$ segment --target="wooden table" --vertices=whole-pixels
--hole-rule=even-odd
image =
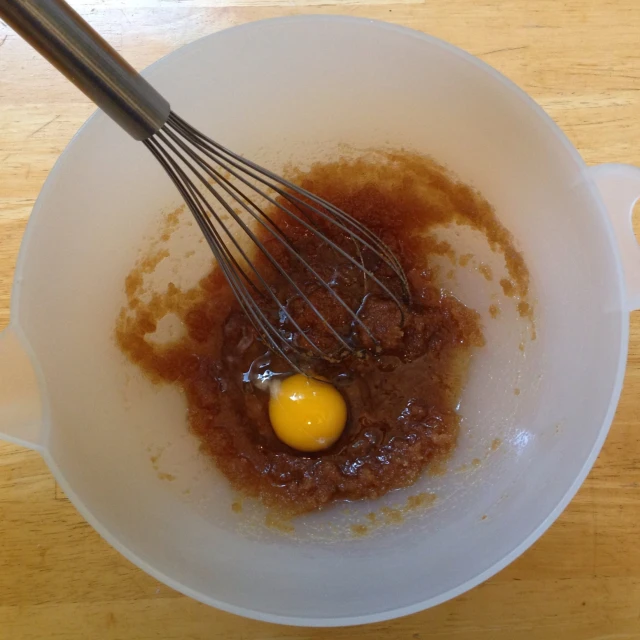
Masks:
[[[479,588],[434,609],[389,623],[333,630],[288,628],[246,620],[208,608],[165,587],[129,563],[105,543],[74,510],[37,454],[0,443],[0,639],[225,639],[380,638],[407,639],[448,638],[482,640],[640,638],[640,315],[632,318],[629,363],[624,391],[613,427],[599,459],[580,492],[549,532],[516,562]],[[640,0],[394,0],[138,0],[75,0],[74,4],[107,39],[139,69],[185,43],[232,25],[279,15],[305,13],[342,13],[391,21],[431,33],[481,57],[516,82],[550,113],[589,163],[622,162],[640,165]],[[10,288],[19,244],[34,201],[52,165],[93,106],[4,25],[0,24],[0,329],[8,323]]]

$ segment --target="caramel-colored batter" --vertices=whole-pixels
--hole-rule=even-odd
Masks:
[[[512,294],[526,297],[529,274],[507,231],[498,222],[492,209],[476,192],[450,178],[445,170],[426,158],[405,152],[313,166],[311,170],[293,177],[299,184],[338,206],[367,225],[393,249],[408,276],[413,301],[403,316],[396,305],[374,288],[363,289],[362,274],[310,236],[303,228],[271,212],[311,265],[330,281],[338,294],[360,313],[382,348],[376,351],[365,333],[351,328],[350,320],[312,280],[305,279],[302,267],[277,242],[268,242],[271,252],[340,331],[356,331],[351,337],[364,349],[364,357],[350,356],[338,363],[313,361],[313,372],[332,381],[343,392],[349,411],[347,427],[337,443],[323,453],[305,454],[289,449],[275,437],[267,416],[268,393],[252,384],[253,376],[265,371],[289,372],[286,362],[266,349],[216,268],[192,291],[180,292],[171,284],[165,293],[144,304],[139,296],[140,274],[134,270],[127,280],[128,304],[117,321],[116,336],[121,350],[156,382],[176,383],[186,394],[190,427],[202,440],[202,446],[235,488],[285,512],[298,513],[321,508],[335,501],[380,497],[388,491],[415,483],[430,462],[448,454],[456,443],[459,421],[456,411],[471,351],[484,343],[478,314],[436,287],[430,269],[430,254],[454,255],[451,247],[429,235],[429,227],[456,222],[483,230],[493,247],[504,252]],[[331,338],[299,299],[289,293],[284,280],[259,260],[258,264],[279,297],[313,339],[330,347]],[[156,330],[158,321],[169,311],[179,314],[188,334],[173,344],[159,346],[145,338]],[[399,283],[382,264],[364,256],[373,272],[396,292]],[[353,248],[348,237],[328,228],[338,245]]]

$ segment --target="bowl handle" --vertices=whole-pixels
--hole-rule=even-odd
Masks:
[[[32,362],[18,328],[11,325],[0,334],[0,438],[37,450],[42,450],[41,436],[42,432],[42,405],[38,382]]]
[[[634,166],[622,164],[603,164],[588,169],[588,173],[596,185],[607,209],[612,223],[618,244],[624,272],[626,287],[627,307],[629,311],[640,309],[640,248],[633,229],[632,217],[634,204],[640,199],[640,169]]]

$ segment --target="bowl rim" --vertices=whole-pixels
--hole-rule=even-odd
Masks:
[[[224,611],[259,621],[305,627],[330,627],[359,625],[385,621],[422,611],[455,598],[485,581],[503,569],[534,544],[559,516],[575,495],[593,466],[609,431],[619,399],[626,367],[629,331],[628,314],[624,311],[623,272],[611,221],[599,193],[588,172],[586,163],[558,125],[532,98],[512,81],[485,62],[458,47],[438,38],[411,28],[378,20],[352,16],[303,14],[303,15],[269,18],[233,26],[211,33],[171,51],[144,69],[141,74],[148,77],[170,58],[174,59],[191,52],[207,40],[229,31],[245,31],[258,30],[275,23],[286,25],[320,22],[366,25],[376,29],[391,31],[419,40],[425,41],[466,62],[481,73],[486,74],[509,90],[554,133],[559,143],[582,172],[586,188],[601,212],[616,264],[618,296],[620,300],[620,339],[617,370],[610,402],[598,436],[578,475],[555,506],[529,535],[489,568],[463,583],[437,596],[408,605],[365,615],[313,618],[277,614],[235,605],[208,596],[181,583],[152,566],[132,551],[96,517],[69,485],[46,445],[46,434],[50,426],[45,405],[43,422],[44,444],[34,447],[44,458],[54,477],[80,514],[99,534],[104,540],[135,565],[164,584],[191,598]],[[19,249],[11,295],[11,311],[9,327],[17,332],[29,353],[33,354],[27,337],[20,327],[19,318],[21,275],[28,257],[28,248],[35,228],[47,205],[47,198],[58,176],[64,169],[64,159],[88,128],[100,126],[109,118],[98,109],[84,123],[74,135],[54,164],[35,202]],[[32,357],[42,392],[44,382]],[[42,401],[46,405],[46,393]]]

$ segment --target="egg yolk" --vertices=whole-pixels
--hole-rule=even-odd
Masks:
[[[347,415],[347,408],[343,396],[331,384],[311,378],[301,374],[295,374],[281,381],[272,382],[270,390],[269,415],[272,426],[278,438],[292,448],[305,452],[314,452],[328,448],[337,441],[345,427]]]

